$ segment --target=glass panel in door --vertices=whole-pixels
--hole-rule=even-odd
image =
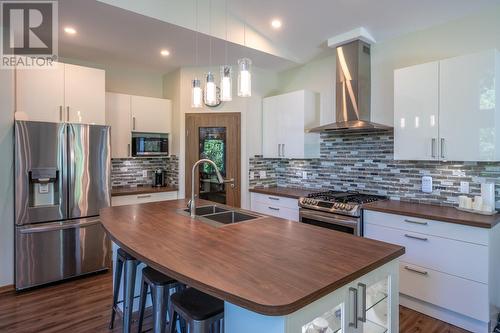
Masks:
[[[366,310],[365,314],[366,318],[366,322],[362,323],[362,332],[367,333],[386,333],[391,324],[388,322],[389,304],[388,294],[389,295],[388,285],[389,287],[388,278],[384,278],[376,283],[362,287],[366,288]]]
[[[227,132],[226,127],[199,127],[199,146],[200,158],[207,158],[214,161],[223,177],[226,178],[226,144]],[[219,184],[216,175],[215,170],[211,164],[202,164],[199,168],[199,198],[225,204],[227,203],[225,184]]]
[[[302,326],[302,333],[342,333],[343,311],[343,304],[339,304],[339,305],[333,308],[322,315],[314,319],[310,322]]]

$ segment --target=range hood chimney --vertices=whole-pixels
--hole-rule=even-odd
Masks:
[[[339,131],[355,131],[388,130],[392,127],[371,122],[370,111],[371,84],[370,63],[370,45],[362,40],[355,40],[348,43],[336,47],[337,58],[336,63],[336,121],[333,123],[310,129],[309,132]]]

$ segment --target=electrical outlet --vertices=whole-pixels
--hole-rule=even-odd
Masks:
[[[261,170],[260,172],[259,170],[259,178],[262,179],[266,179],[267,177],[266,172],[265,170]]]
[[[427,193],[432,193],[433,187],[433,181],[431,176],[423,176],[422,179],[422,192]]]
[[[249,174],[249,178],[250,180],[254,180],[255,178],[255,173],[252,171],[250,171]]]
[[[148,176],[148,171],[147,170],[143,170],[142,172],[142,176],[145,178],[149,177]]]
[[[470,190],[469,182],[465,181],[461,181],[460,184],[460,192],[466,194],[467,194],[471,191]]]
[[[306,171],[303,171],[302,174],[302,178],[303,180],[307,180],[308,179],[308,175]]]

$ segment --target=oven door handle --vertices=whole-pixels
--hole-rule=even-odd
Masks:
[[[322,215],[309,212],[300,211],[300,217],[317,220],[323,222],[332,224],[336,224],[351,227],[357,227],[358,225],[358,219],[356,218],[351,219],[341,218],[337,216],[335,218],[333,213],[331,217],[329,217]]]

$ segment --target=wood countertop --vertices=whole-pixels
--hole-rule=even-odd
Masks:
[[[178,200],[105,208],[100,211],[100,218],[105,229],[115,243],[148,265],[180,281],[221,299],[262,314],[279,316],[289,314],[326,295],[361,276],[404,254],[403,247],[269,216],[250,221],[216,228],[210,225],[180,214],[178,210],[186,207],[187,200]],[[198,206],[211,203],[200,201]]]
[[[394,200],[386,200],[365,204],[363,205],[363,209],[367,210],[383,212],[421,218],[441,221],[484,228],[491,228],[500,222],[500,214],[489,216],[460,211],[453,207],[441,206],[426,204],[406,202]]]
[[[125,187],[114,187],[111,192],[111,196],[118,196],[133,195],[153,193],[170,192],[178,191],[178,187],[168,186],[163,187],[143,186],[129,187],[123,186]]]
[[[248,190],[251,192],[259,193],[263,194],[272,195],[297,199],[301,197],[304,197],[311,193],[317,192],[321,190],[291,188],[283,187],[256,187]]]

